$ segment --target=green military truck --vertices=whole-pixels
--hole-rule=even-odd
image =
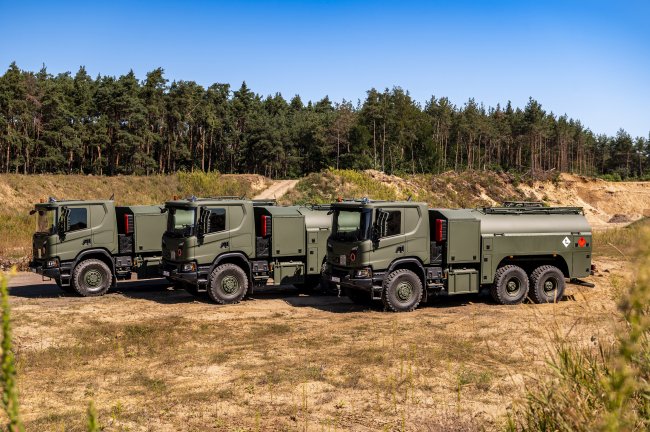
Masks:
[[[229,197],[200,199],[193,197],[188,199],[166,202],[165,209],[168,214],[167,229],[163,237],[163,275],[174,281],[178,287],[182,287],[194,294],[206,292],[212,300],[220,304],[231,304],[239,302],[245,295],[252,293],[253,287],[265,285],[271,277],[275,285],[288,284],[313,287],[320,283],[322,266],[325,260],[327,239],[330,235],[331,217],[328,212],[329,207],[307,206],[278,207],[271,202],[262,202]]]
[[[337,284],[355,302],[383,301],[385,308],[394,311],[411,311],[431,296],[478,293],[482,287],[489,288],[494,299],[501,304],[519,304],[528,296],[538,303],[552,302],[562,298],[566,278],[580,284],[579,278],[591,274],[592,235],[590,227],[581,208],[565,207],[544,207],[539,203],[507,203],[502,207],[475,209],[429,209],[425,203],[372,201],[365,199],[333,203],[333,228],[327,247],[327,262],[324,272],[325,279]]]
[[[161,259],[161,239],[166,226],[166,216],[161,213],[161,206],[116,206],[112,200],[57,200],[50,198],[47,202],[36,204],[30,214],[37,214],[37,227],[33,239],[33,258],[29,265],[32,271],[53,279],[60,288],[67,292],[75,292],[83,296],[99,296],[105,294],[118,280],[131,278],[132,272],[136,272],[139,278],[158,277]]]

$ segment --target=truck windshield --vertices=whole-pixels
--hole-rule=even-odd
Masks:
[[[372,210],[368,209],[350,210],[336,209],[334,213],[333,226],[333,231],[332,235],[335,240],[342,241],[360,241],[370,239],[371,227],[371,218]]]
[[[56,209],[40,209],[37,213],[37,223],[36,232],[39,233],[50,234],[54,233],[56,225],[56,216],[57,212]]]
[[[195,220],[195,209],[189,208],[170,207],[168,213],[168,224],[167,231],[182,236],[191,236],[194,234]]]

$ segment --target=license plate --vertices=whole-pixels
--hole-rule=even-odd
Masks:
[[[340,265],[346,265],[346,255],[340,255],[339,261]]]
[[[336,283],[340,283],[340,278],[335,276],[332,276],[331,279],[332,282]]]
[[[168,271],[164,271],[162,272],[163,276],[170,276],[170,272]]]

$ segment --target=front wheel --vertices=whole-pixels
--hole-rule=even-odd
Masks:
[[[249,284],[247,274],[237,265],[228,263],[217,266],[211,273],[207,291],[210,298],[217,303],[222,304],[234,304],[240,302],[247,293]]]
[[[410,312],[417,308],[422,298],[423,292],[423,286],[421,281],[416,274],[407,269],[401,269],[391,272],[385,280],[383,285],[382,300],[385,308],[395,312]]]
[[[78,294],[86,297],[93,296],[100,296],[105,294],[112,285],[113,279],[111,271],[107,264],[102,261],[95,259],[88,259],[78,264],[73,271],[72,280],[72,285]]]

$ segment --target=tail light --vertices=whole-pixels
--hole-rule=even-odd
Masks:
[[[261,237],[267,237],[270,235],[271,229],[271,217],[267,215],[262,215],[261,217],[260,230]]]
[[[438,243],[444,242],[446,240],[447,234],[447,230],[446,221],[442,219],[436,219],[435,224],[435,241]]]
[[[133,233],[134,226],[133,221],[133,215],[128,214],[124,214],[124,232],[125,234],[129,234]]]

